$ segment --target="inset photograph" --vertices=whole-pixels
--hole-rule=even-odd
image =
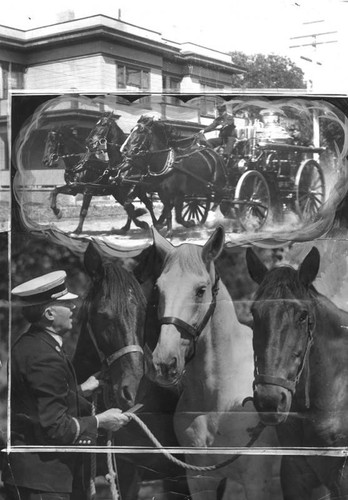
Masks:
[[[130,100],[112,95],[94,97],[63,95],[53,98],[40,96],[40,103],[23,124],[22,110],[38,96],[13,96],[13,126],[17,132],[13,153],[15,172],[13,184],[21,218],[26,230],[56,230],[74,238],[84,235],[120,242],[126,247],[148,244],[151,238],[150,227],[155,227],[174,242],[189,239],[203,242],[219,224],[225,228],[227,244],[238,244],[248,241],[279,241],[312,239],[323,235],[330,229],[337,209],[347,192],[347,111],[342,100],[303,98],[223,97],[208,95],[184,100],[180,97],[153,95]]]

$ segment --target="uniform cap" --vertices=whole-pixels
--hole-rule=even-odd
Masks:
[[[28,281],[16,287],[12,290],[12,294],[18,301],[21,306],[29,305],[36,305],[48,303],[54,301],[67,301],[77,299],[78,295],[69,292],[66,285],[66,272],[63,270],[58,270],[38,277]]]

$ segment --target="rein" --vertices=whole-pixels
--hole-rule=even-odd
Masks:
[[[254,356],[255,364],[255,372],[253,386],[254,391],[257,384],[271,385],[275,385],[286,389],[290,391],[293,397],[298,383],[306,365],[307,365],[309,356],[310,349],[313,343],[313,325],[308,318],[307,335],[308,333],[306,348],[300,367],[296,376],[294,380],[289,380],[281,377],[277,377],[265,374],[259,374],[257,371],[257,359],[256,355]],[[309,396],[308,381],[307,379],[306,384],[305,404],[306,408],[309,408]]]
[[[188,323],[177,317],[171,316],[166,316],[159,319],[159,326],[171,324],[175,326],[182,332],[186,333],[189,338],[193,340],[193,344],[194,348],[192,355],[187,361],[189,361],[194,356],[195,352],[196,343],[200,335],[206,326],[208,322],[212,316],[215,310],[216,304],[216,300],[219,289],[219,282],[220,278],[218,272],[216,271],[215,281],[212,290],[212,299],[208,309],[199,325],[195,326]]]

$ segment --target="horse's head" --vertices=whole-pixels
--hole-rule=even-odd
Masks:
[[[207,325],[214,311],[218,285],[218,279],[215,269],[214,262],[222,250],[224,242],[224,230],[220,227],[214,233],[203,247],[191,244],[185,244],[175,247],[154,230],[154,245],[163,260],[162,271],[156,283],[158,294],[158,318],[161,328],[157,344],[153,352],[148,375],[161,385],[166,386],[176,384],[180,379],[185,369],[185,365],[194,355],[198,339]]]
[[[131,131],[129,136],[121,148],[126,157],[134,159],[138,155],[144,156],[143,155],[150,152],[164,149],[168,147],[169,142],[169,138],[167,126],[162,121],[146,115],[142,115]]]
[[[84,310],[86,323],[99,349],[105,358],[111,380],[114,402],[119,408],[126,409],[134,405],[139,384],[143,374],[143,332],[146,309],[146,302],[141,287],[131,272],[124,269],[119,261],[103,261],[95,246],[91,243],[88,247],[84,259],[85,267],[92,280],[92,285],[85,302]]]
[[[314,247],[303,261],[298,270],[288,266],[277,267],[269,271],[251,249],[247,249],[247,264],[250,275],[259,285],[252,307],[253,321],[253,342],[255,361],[254,404],[260,415],[261,420],[267,425],[276,425],[286,420],[292,404],[293,396],[299,389],[299,383],[301,378],[301,388],[308,394],[308,387],[307,366],[309,353],[313,339],[312,335],[315,322],[313,302],[316,293],[312,285],[319,268],[320,258],[318,250]]]
[[[86,139],[86,146],[90,152],[99,152],[101,151],[106,152],[109,145],[120,147],[123,143],[126,137],[123,131],[117,124],[115,120],[120,117],[120,115],[116,115],[112,112],[107,112],[99,119],[94,127],[91,131]]]
[[[53,168],[59,166],[59,158],[64,152],[64,146],[63,141],[62,134],[60,129],[54,129],[49,131],[45,144],[44,150],[44,154],[42,160],[42,164],[47,168]]]

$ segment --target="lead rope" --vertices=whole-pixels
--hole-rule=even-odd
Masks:
[[[96,454],[92,452],[91,457],[91,464],[90,485],[90,499],[92,499],[93,500],[96,496],[96,487],[95,483],[96,473]],[[97,396],[93,394],[93,397],[91,405],[91,415],[94,416],[96,415],[96,406]]]
[[[107,479],[110,485],[112,500],[122,500],[118,492],[119,489],[117,485],[118,483],[117,466],[113,464],[111,451],[107,451],[107,462],[108,472]],[[90,499],[92,500],[96,498],[96,487],[95,483],[96,475],[96,453],[91,454],[91,460],[90,489]],[[93,394],[91,415],[94,416],[96,415],[96,411],[97,395]],[[112,442],[112,431],[108,431],[107,436],[107,445],[111,450]]]
[[[217,464],[209,466],[195,466],[182,461],[178,459],[168,452],[157,439],[148,428],[144,423],[136,414],[132,413],[124,412],[124,414],[137,423],[157,448],[160,449],[164,456],[169,460],[179,466],[187,470],[191,470],[200,472],[209,471],[213,471],[229,465],[238,459],[242,454],[235,454],[226,460]],[[265,426],[261,421],[255,427],[252,432],[251,438],[247,444],[246,443],[246,447],[251,447],[258,438],[262,432]]]
[[[107,436],[107,445],[110,449],[107,454],[108,476],[112,498],[114,500],[121,500],[119,493],[118,494],[119,489],[117,485],[118,481],[117,466],[113,464],[111,448],[113,443],[112,438],[112,431],[108,431]]]

